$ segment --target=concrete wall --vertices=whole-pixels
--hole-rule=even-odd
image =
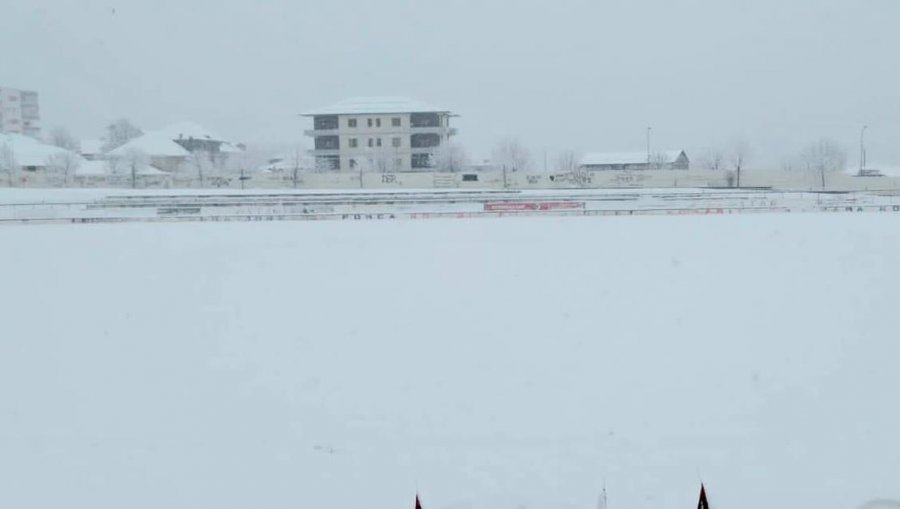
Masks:
[[[578,178],[571,175],[509,172],[505,175],[500,171],[468,173],[399,172],[395,173],[362,173],[362,184],[359,172],[302,173],[295,185],[289,173],[255,173],[244,183],[247,188],[274,189],[401,189],[463,188],[480,189],[563,189],[596,188],[624,189],[633,188],[721,188],[734,186],[734,177],[725,171],[694,170],[686,171],[652,170],[648,171],[620,172],[607,171],[587,173]],[[859,177],[843,174],[827,174],[824,189],[821,182],[821,176],[804,172],[789,172],[751,170],[742,173],[742,187],[772,188],[777,190],[802,191],[900,190],[900,177]],[[51,176],[42,171],[34,172],[18,171],[14,180],[14,187],[65,187],[60,176]],[[199,188],[199,182],[194,175],[182,172],[168,179],[143,179],[142,187]],[[87,179],[70,179],[69,187],[130,187],[130,179],[93,177]],[[241,188],[241,182],[237,174],[207,175],[203,188]],[[5,174],[0,174],[0,187],[7,187],[8,180]],[[477,175],[478,181],[463,181],[463,175]]]

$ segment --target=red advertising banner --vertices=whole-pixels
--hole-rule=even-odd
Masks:
[[[556,202],[488,202],[484,204],[484,210],[488,212],[513,212],[536,211],[573,210],[579,210],[584,209],[585,205],[583,202],[560,201]]]

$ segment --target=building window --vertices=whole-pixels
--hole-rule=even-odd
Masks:
[[[401,127],[401,118],[397,117],[393,117],[395,118],[392,118],[392,126],[395,127]]]
[[[381,127],[381,120],[380,118],[376,118],[375,120],[376,124],[376,127]]]
[[[432,158],[431,154],[413,154],[412,157],[411,164],[412,168],[417,169],[424,169],[432,167]]]
[[[402,147],[401,146],[401,144],[402,142],[400,137],[395,137],[393,138],[392,139],[392,146],[396,148]]]
[[[358,144],[358,140],[355,138],[350,138],[348,141],[348,146],[351,148],[357,148]]]
[[[377,138],[376,143],[377,147],[381,147],[382,145],[382,140],[381,138]]]
[[[349,168],[352,169],[356,168],[358,164],[356,159],[355,158],[351,158],[350,160],[349,158]]]
[[[373,119],[368,117],[367,122],[369,128],[373,127]]]
[[[315,139],[315,149],[320,150],[336,150],[340,149],[339,136],[317,136]],[[188,144],[188,140],[184,140],[181,144],[184,145]],[[202,142],[206,140],[191,140],[190,141]],[[198,146],[195,142],[192,146]]]
[[[348,120],[348,127],[351,128],[356,128],[357,126],[357,119],[353,118],[349,119]]]
[[[329,130],[338,128],[338,117],[333,115],[326,115],[324,116],[318,116],[314,117],[314,129],[319,130]]]
[[[371,138],[369,138],[368,141],[368,147],[373,147],[374,143],[373,139]]]

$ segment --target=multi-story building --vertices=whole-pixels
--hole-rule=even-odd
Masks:
[[[305,131],[307,135],[314,138],[314,149],[310,150],[318,169],[344,171],[370,171],[395,172],[425,170],[434,167],[441,150],[445,148],[456,131],[450,125],[451,111],[400,97],[350,98],[331,106],[304,113],[303,116],[313,117],[313,129]]]
[[[38,97],[37,92],[0,87],[0,132],[21,134],[36,138],[40,136],[40,121]]]

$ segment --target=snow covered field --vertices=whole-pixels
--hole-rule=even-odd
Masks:
[[[592,509],[605,481],[611,508],[647,509],[692,507],[702,478],[716,508],[798,507],[853,508],[874,497],[900,497],[899,317],[900,218],[890,214],[768,214],[701,217],[538,218],[384,222],[67,225],[10,226],[0,229],[0,336],[0,508],[410,508],[417,488],[427,509]]]

